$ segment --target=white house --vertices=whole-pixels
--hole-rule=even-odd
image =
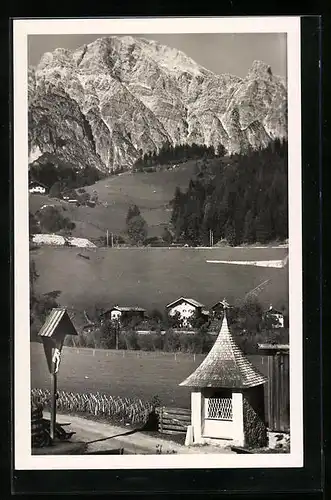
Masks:
[[[202,316],[207,316],[209,313],[203,304],[191,298],[180,297],[175,301],[167,305],[166,308],[169,316],[173,317],[178,313],[183,326],[190,326],[190,320],[195,313]]]
[[[33,193],[44,194],[46,193],[46,186],[40,183],[35,181],[31,181],[29,184],[29,193]]]
[[[271,304],[269,308],[264,314],[265,319],[271,318],[274,322],[273,327],[276,328],[284,328],[284,314],[278,310],[274,309],[272,305]]]
[[[113,321],[117,320],[121,320],[125,317],[126,319],[137,318],[144,319],[147,311],[143,308],[135,306],[115,306],[110,309],[106,311],[102,314],[102,319],[109,319]]]

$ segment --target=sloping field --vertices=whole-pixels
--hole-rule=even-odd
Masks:
[[[155,395],[159,397],[164,405],[190,408],[190,389],[185,387],[179,387],[179,383],[183,381],[201,362],[205,356],[200,355],[179,354],[156,352],[96,350],[93,356],[93,349],[79,349],[64,347],[58,378],[58,389],[75,392],[103,392],[111,395],[132,398],[140,398],[149,402]],[[31,388],[50,388],[50,380],[42,344],[31,343]],[[248,356],[251,361],[263,374],[267,375],[267,360],[265,356]]]
[[[85,206],[76,207],[63,200],[56,200],[44,195],[30,194],[30,209],[34,214],[43,204],[53,204],[66,208],[66,215],[76,224],[76,228],[73,232],[73,237],[96,238],[104,235],[107,229],[115,233],[119,233],[125,230],[126,226],[125,221],[128,209],[131,204],[136,204],[139,208],[149,227],[149,236],[162,235],[163,228],[169,221],[171,213],[168,208],[169,201],[173,198],[176,186],[186,189],[194,170],[194,162],[189,162],[173,170],[148,173],[125,173],[102,180],[91,186],[84,188],[91,193],[95,190],[98,194],[99,204],[93,208]]]
[[[153,248],[108,248],[86,249],[43,247],[29,253],[36,263],[37,270],[40,276],[36,283],[37,291],[44,293],[54,290],[62,290],[59,300],[61,304],[81,310],[95,306],[108,307],[114,304],[137,305],[149,309],[157,308],[162,311],[166,305],[181,296],[193,297],[210,308],[216,301],[226,297],[230,303],[240,298],[266,280],[271,280],[260,294],[259,299],[267,307],[271,302],[275,308],[288,304],[288,267],[278,269],[239,265],[206,263],[207,260],[258,260],[281,259],[287,255],[287,249],[281,248]]]

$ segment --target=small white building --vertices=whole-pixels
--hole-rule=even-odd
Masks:
[[[127,319],[136,318],[144,319],[147,311],[143,308],[135,306],[117,306],[117,305],[104,312],[101,319],[108,319],[112,321],[121,320],[125,318]]]
[[[264,314],[264,318],[266,319],[270,318],[273,322],[273,328],[284,328],[284,314],[278,310],[274,309],[272,305],[271,304],[269,308]]]
[[[200,444],[216,441],[227,440],[231,445],[263,447],[267,445],[267,431],[265,423],[264,406],[264,385],[266,378],[256,370],[237,345],[230,332],[227,321],[226,313],[224,313],[222,326],[214,345],[200,366],[186,379],[179,386],[192,387],[191,398],[191,417],[192,443],[187,444]]]
[[[209,312],[208,311],[203,304],[191,298],[180,297],[175,301],[167,305],[166,307],[168,315],[172,317],[179,313],[179,318],[182,323],[183,327],[191,326],[190,323],[190,319],[192,319],[192,316],[196,314],[202,316],[208,316]]]
[[[36,181],[31,181],[29,184],[29,193],[32,193],[45,194],[47,187],[42,184]]]

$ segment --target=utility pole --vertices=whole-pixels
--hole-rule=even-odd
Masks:
[[[209,233],[209,237],[210,247],[213,247],[213,232],[210,228]]]
[[[106,245],[108,248],[109,244],[109,232],[107,228],[106,235]]]
[[[120,326],[118,318],[116,321],[115,331],[116,335],[115,341],[116,343],[115,349],[116,348],[117,351],[119,348],[119,336]]]
[[[113,233],[111,233],[111,246],[113,249],[114,244]]]

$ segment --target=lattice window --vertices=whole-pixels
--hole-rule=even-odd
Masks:
[[[228,420],[232,420],[232,398],[208,398],[207,419]]]

